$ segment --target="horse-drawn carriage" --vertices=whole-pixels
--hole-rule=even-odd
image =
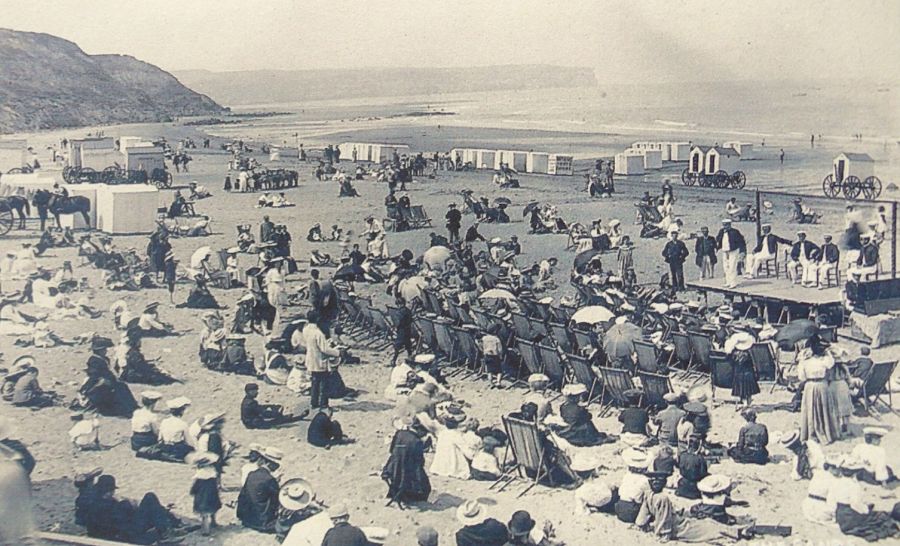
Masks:
[[[689,186],[698,185],[702,187],[743,189],[746,184],[746,174],[736,168],[740,159],[740,154],[731,148],[695,146],[692,150],[688,166],[683,170],[681,178],[683,184]]]
[[[882,189],[882,182],[874,173],[874,160],[865,153],[842,153],[835,158],[833,165],[833,172],[828,174],[823,180],[822,185],[823,193],[828,197],[836,197],[842,194],[846,199],[856,199],[861,196],[867,200],[874,200],[880,196]]]
[[[98,171],[90,167],[78,167],[66,166],[63,170],[63,179],[69,184],[92,183],[103,183],[112,185],[125,184],[143,184],[152,183],[161,189],[171,187],[173,180],[173,175],[163,168],[156,168],[148,174],[145,170],[128,170],[118,165],[114,165]]]
[[[13,213],[14,208],[8,198],[0,198],[0,237],[5,235],[11,230],[15,223],[15,219]]]

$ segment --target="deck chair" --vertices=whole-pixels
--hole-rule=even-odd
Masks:
[[[659,373],[660,369],[659,364],[659,353],[657,348],[654,344],[640,340],[635,340],[633,344],[637,358],[637,369],[641,371],[652,373]]]
[[[512,317],[513,328],[518,339],[530,341],[535,337],[531,330],[531,324],[526,315],[521,313],[513,312]]]
[[[892,394],[889,385],[890,380],[899,361],[888,362],[875,363],[870,370],[861,387],[859,392],[859,396],[862,400],[867,412],[872,416],[872,408],[879,402],[886,405],[892,412],[897,413],[893,408],[892,403]],[[888,402],[881,399],[885,395],[887,395]]]
[[[473,323],[479,327],[480,329],[485,331],[489,328],[492,323],[491,319],[485,311],[476,308],[472,308],[468,311],[473,320]]]
[[[550,380],[550,386],[557,389],[562,388],[566,378],[565,369],[562,363],[561,357],[556,347],[538,343],[537,348],[543,368],[543,372]]]
[[[689,370],[693,359],[693,352],[691,342],[689,336],[684,333],[673,331],[671,335],[674,348],[671,354],[669,365],[685,370]]]
[[[482,361],[478,344],[472,333],[464,328],[458,327],[450,327],[456,337],[457,343],[460,352],[462,364],[471,372],[479,373]]]
[[[819,336],[825,341],[831,343],[837,342],[837,327],[833,326],[829,327],[820,327],[819,332]]]
[[[593,333],[588,331],[581,330],[576,328],[574,328],[569,331],[573,334],[578,349],[582,350],[587,347],[592,347],[595,345],[594,340]]]
[[[430,226],[432,221],[428,216],[422,205],[411,205],[409,212],[411,225],[418,228]]]
[[[376,341],[380,341],[383,349],[392,344],[395,337],[394,328],[383,311],[374,307],[370,307],[369,312],[372,321],[373,335]]]
[[[419,339],[416,350],[418,353],[424,347],[433,352],[437,350],[437,346],[435,329],[432,320],[426,317],[419,316],[415,318],[414,325],[419,334]]]
[[[766,381],[775,381],[777,378],[777,364],[775,360],[775,356],[770,343],[754,343],[749,352],[759,380]]]
[[[469,310],[462,306],[457,304],[456,307],[457,316],[458,316],[461,324],[477,325],[476,321],[471,314]]]
[[[530,322],[531,331],[535,336],[539,335],[547,338],[551,337],[550,331],[546,324],[542,319],[529,317],[529,324]]]
[[[536,300],[523,298],[519,300],[519,304],[524,313],[528,317],[539,317],[540,315],[537,309],[537,304]]]
[[[498,487],[497,492],[502,491],[510,484],[519,479],[526,481],[531,483],[517,497],[524,495],[540,482],[546,479],[553,485],[548,459],[544,449],[542,437],[536,423],[523,420],[508,416],[502,416],[503,424],[509,440],[503,459],[502,466],[506,465],[511,450],[514,463],[489,489]]]
[[[538,313],[535,317],[540,319],[545,322],[549,321],[554,319],[551,309],[550,304],[536,302],[535,307]]]
[[[734,380],[734,365],[729,356],[723,353],[712,352],[710,356],[711,369],[710,373],[711,387],[711,399],[715,400],[717,388],[723,388],[731,391]]]
[[[570,337],[569,336],[569,331],[564,324],[549,322],[548,326],[551,336],[556,343],[561,347],[564,352],[569,353],[573,352],[574,346]]]
[[[543,368],[538,351],[534,343],[523,339],[516,339],[516,345],[523,363],[528,370],[530,374],[538,374],[543,373]]]
[[[444,315],[451,319],[453,323],[457,325],[461,324],[461,320],[458,313],[458,308],[455,303],[448,299],[446,309]]]
[[[566,354],[565,361],[575,381],[584,385],[588,390],[587,402],[589,404],[601,396],[602,390],[596,388],[600,380],[591,367],[587,358],[573,354]]]
[[[601,416],[606,415],[611,407],[625,407],[628,402],[628,398],[623,394],[627,391],[635,388],[631,375],[628,370],[616,368],[603,367],[599,367],[600,378],[603,384],[603,392],[601,396],[601,401],[605,404],[601,410]]]
[[[425,296],[428,301],[428,306],[432,312],[439,315],[443,315],[445,311],[443,307],[442,303],[437,293],[430,290],[423,291]]]
[[[551,307],[551,311],[555,317],[555,320],[563,324],[568,324],[574,314],[576,310],[575,308],[565,305],[561,305],[558,307]]]
[[[688,332],[694,360],[691,371],[698,370],[705,373],[711,372],[710,355],[712,348],[712,342],[710,337],[706,334],[698,332]]]
[[[664,399],[664,395],[673,391],[669,376],[658,374],[645,372],[639,370],[637,373],[643,389],[643,393],[641,401],[642,407],[664,408],[667,405]]]
[[[439,318],[431,322],[434,326],[436,342],[436,353],[444,356],[447,364],[453,366],[458,362],[460,357],[456,340],[451,330],[451,324],[448,318]]]

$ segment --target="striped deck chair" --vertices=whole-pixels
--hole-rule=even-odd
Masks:
[[[576,345],[579,350],[582,350],[587,347],[593,347],[597,344],[594,341],[595,338],[593,332],[577,329],[579,328],[574,328],[569,330],[573,335],[575,339]]]
[[[623,394],[627,391],[635,388],[631,375],[628,370],[616,368],[603,367],[599,367],[600,376],[603,386],[602,400],[605,404],[601,410],[601,416],[606,415],[612,406],[619,407],[626,407],[629,399]]]
[[[523,363],[530,374],[538,374],[543,373],[543,366],[541,362],[539,353],[535,343],[522,339],[516,339],[516,345]]]
[[[423,205],[411,205],[409,209],[409,220],[411,225],[416,228],[419,228],[431,226],[432,221],[428,216],[424,209]]]
[[[453,366],[459,361],[460,357],[458,349],[458,344],[452,331],[449,319],[440,317],[432,322],[434,326],[437,347],[436,352],[444,357],[448,365]]]
[[[566,354],[565,361],[575,381],[584,385],[588,390],[587,402],[591,403],[601,396],[602,390],[596,388],[599,382],[599,378],[593,370],[587,358],[573,354]]]
[[[347,334],[362,342],[367,341],[371,341],[372,337],[372,319],[370,311],[370,304],[367,302],[362,302],[359,306],[359,314],[355,324],[356,328]]]
[[[370,307],[369,312],[372,322],[373,334],[374,340],[380,342],[379,346],[383,348],[392,345],[395,336],[395,332],[393,327],[389,320],[383,311],[374,307]]]
[[[656,374],[660,372],[659,359],[659,353],[658,349],[654,344],[640,340],[635,340],[633,344],[637,358],[637,369],[641,371]]]
[[[513,329],[515,330],[516,336],[519,339],[530,341],[535,337],[531,330],[531,324],[526,315],[521,313],[513,312],[512,315]]]
[[[454,324],[458,325],[462,323],[462,321],[458,313],[458,307],[456,303],[449,299],[448,298],[446,309],[443,315],[451,319]]]
[[[423,290],[423,293],[428,302],[427,307],[434,313],[442,316],[445,312],[441,300],[438,294],[431,290]]]
[[[518,300],[520,307],[524,312],[527,317],[541,317],[540,313],[537,308],[537,303],[534,299],[523,298]]]
[[[529,321],[532,333],[536,336],[539,335],[547,338],[551,337],[550,331],[545,322],[541,319],[530,317]]]
[[[692,370],[696,370],[705,373],[710,373],[711,369],[710,356],[712,349],[712,340],[708,334],[697,332],[689,332],[688,335],[690,340],[694,362]]]
[[[573,352],[574,344],[569,335],[569,331],[564,324],[549,322],[548,326],[551,336],[556,343],[564,352],[569,353]]]
[[[750,348],[749,353],[759,380],[764,381],[775,381],[777,377],[777,365],[772,347],[769,343],[756,343]]]
[[[734,380],[734,364],[728,355],[718,352],[711,352],[710,357],[711,369],[710,378],[711,382],[712,400],[715,400],[717,388],[721,388],[728,389],[730,394]]]
[[[470,311],[463,306],[456,304],[456,312],[461,324],[477,325],[475,320]]]
[[[492,323],[491,319],[487,313],[483,310],[475,308],[471,308],[469,312],[474,322],[480,329],[485,331],[489,328]]]
[[[551,388],[561,389],[566,381],[566,377],[565,368],[562,362],[560,353],[556,347],[538,343],[537,348],[543,368],[543,372],[550,380],[550,384]]]
[[[359,300],[352,298],[338,299],[339,313],[339,320],[347,334],[352,335],[353,331],[358,328],[361,315],[361,309]]]
[[[417,316],[414,320],[414,325],[419,334],[419,338],[416,350],[419,353],[424,347],[433,352],[437,352],[437,345],[436,334],[433,321],[429,318],[424,316]]]
[[[534,304],[537,314],[532,316],[546,322],[554,319],[551,309],[550,304],[535,302]]]
[[[673,391],[670,378],[665,375],[650,373],[638,370],[637,374],[641,382],[643,393],[641,401],[642,407],[659,408],[664,408],[667,404],[663,398],[665,394]]]
[[[501,491],[518,479],[531,483],[516,497],[521,497],[529,491],[536,485],[546,479],[553,485],[548,458],[544,448],[544,439],[535,423],[503,415],[502,420],[509,439],[501,466],[506,466],[511,451],[513,458],[513,465],[495,482],[488,489],[493,489],[498,486],[497,491]]]
[[[873,416],[872,409],[880,402],[888,407],[892,412],[897,413],[893,408],[892,403],[892,395],[891,390],[888,384],[899,361],[883,362],[874,364],[867,375],[859,392],[859,396],[862,400],[867,412]],[[881,399],[885,395],[887,395],[887,402]]]

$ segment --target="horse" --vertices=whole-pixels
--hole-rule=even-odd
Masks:
[[[90,219],[88,213],[91,207],[90,201],[87,197],[81,196],[71,196],[62,198],[46,190],[41,189],[36,191],[32,200],[32,204],[36,206],[41,220],[41,229],[43,231],[48,211],[55,217],[57,228],[62,230],[60,219],[60,214],[71,214],[80,213],[86,225],[90,226]]]
[[[9,208],[14,210],[17,212],[19,219],[19,224],[18,229],[26,229],[26,220],[30,213],[30,206],[27,197],[16,195],[12,195],[4,198]]]

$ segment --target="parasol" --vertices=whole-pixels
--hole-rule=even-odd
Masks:
[[[631,323],[615,324],[607,330],[604,336],[603,346],[608,358],[613,359],[631,356],[634,351],[634,347],[633,342],[642,339],[642,332],[639,327]]]
[[[576,255],[573,267],[577,273],[583,273],[588,263],[596,256],[600,255],[602,253],[598,250],[591,249],[582,252]]]
[[[511,204],[511,200],[509,198],[503,197],[496,197],[493,202],[495,206],[502,204],[507,205],[507,206]]]
[[[531,202],[525,206],[523,210],[523,217],[527,216],[534,210],[539,210],[540,206],[540,203],[536,202]]]
[[[423,256],[423,263],[427,265],[430,269],[436,269],[441,270],[449,259],[453,256],[451,252],[446,246],[435,246],[426,250]]]
[[[517,299],[515,295],[507,290],[496,288],[485,291],[477,299],[487,300],[485,299],[493,299],[513,301]]]
[[[333,275],[333,280],[344,280],[352,282],[361,282],[365,280],[364,271],[359,265],[350,263],[340,266]]]
[[[811,338],[818,333],[819,329],[816,323],[807,319],[800,319],[791,322],[779,330],[774,339],[780,343],[782,342],[792,344]]]
[[[212,253],[210,246],[202,246],[195,251],[192,255],[190,260],[191,268],[196,269],[201,268],[201,262],[202,262],[210,257]]]
[[[614,313],[605,307],[597,305],[584,307],[575,312],[571,318],[573,322],[593,325],[598,323],[610,321],[615,317]]]

